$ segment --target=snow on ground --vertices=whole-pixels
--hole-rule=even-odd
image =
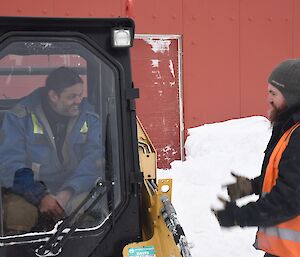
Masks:
[[[228,198],[227,191],[220,186],[235,181],[230,174],[231,171],[252,178],[260,174],[260,170],[263,157],[263,152],[270,137],[271,129],[269,121],[265,117],[256,116],[247,118],[231,120],[221,123],[209,124],[187,130],[189,135],[185,143],[186,159],[184,162],[178,161],[171,162],[171,169],[165,171],[159,170],[158,175],[160,178],[169,177],[173,178],[173,203],[177,212],[179,220],[185,231],[188,240],[192,247],[192,257],[260,257],[264,255],[264,252],[255,250],[252,245],[255,238],[256,228],[241,228],[237,227],[228,229],[221,229],[215,217],[211,212],[211,206],[217,209],[223,206],[217,199],[217,194]],[[251,200],[256,200],[255,195],[238,201],[239,206]]]

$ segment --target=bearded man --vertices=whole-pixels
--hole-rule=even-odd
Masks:
[[[231,200],[230,202],[220,199],[225,205],[222,210],[213,210],[219,222],[222,227],[231,227],[237,225],[241,227],[252,226],[259,226],[254,247],[265,252],[265,257],[300,257],[300,59],[290,59],[279,64],[271,73],[268,80],[268,101],[270,105],[269,118],[272,124],[272,135],[266,149],[260,176],[254,179],[250,179],[233,174],[236,178],[236,182],[232,184],[227,185],[227,190]],[[259,195],[259,199],[255,202],[251,202],[244,206],[239,207],[235,204],[235,200],[250,194],[255,194]]]

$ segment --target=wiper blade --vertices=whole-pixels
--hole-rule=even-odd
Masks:
[[[66,218],[62,222],[58,227],[56,233],[51,236],[46,243],[35,250],[36,254],[39,256],[45,256],[49,254],[49,252],[53,256],[58,255],[61,251],[67,239],[73,234],[80,223],[87,215],[90,210],[99,202],[112,186],[114,182],[104,181],[106,182],[101,181],[97,181],[95,185],[89,193],[74,211]],[[89,206],[83,210],[83,208],[88,204],[86,203],[91,202]],[[65,233],[62,232],[67,228],[70,229]],[[105,187],[105,190],[102,189]]]

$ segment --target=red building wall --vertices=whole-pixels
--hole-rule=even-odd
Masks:
[[[254,115],[264,115],[267,109],[266,98],[266,83],[268,75],[274,65],[286,58],[300,57],[300,1],[294,0],[165,0],[117,0],[111,1],[99,0],[74,1],[70,0],[1,0],[0,15],[11,16],[17,16],[104,17],[126,16],[126,5],[131,2],[133,7],[133,17],[136,23],[136,33],[143,34],[175,34],[182,35],[183,43],[183,91],[184,121],[186,129],[205,123],[217,122],[228,119]]]

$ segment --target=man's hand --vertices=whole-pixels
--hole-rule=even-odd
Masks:
[[[220,210],[211,209],[211,210],[214,214],[218,220],[220,226],[225,227],[231,227],[237,225],[235,217],[235,211],[240,208],[236,206],[235,202],[229,202],[224,199],[220,197],[217,198],[224,204],[224,209]]]
[[[230,174],[236,178],[236,182],[231,184],[228,184],[221,187],[226,187],[227,189],[228,194],[232,202],[233,201],[234,201],[245,196],[253,194],[253,190],[251,181],[248,178],[234,174],[232,171]]]
[[[55,220],[58,220],[64,217],[64,211],[63,209],[55,198],[49,194],[47,194],[47,195],[43,197],[40,203],[39,208],[40,212],[43,214],[45,214],[51,217]]]
[[[57,194],[56,193],[55,199],[57,200],[61,207],[65,208],[72,195],[71,192],[70,192],[66,190],[64,191],[62,191]]]

